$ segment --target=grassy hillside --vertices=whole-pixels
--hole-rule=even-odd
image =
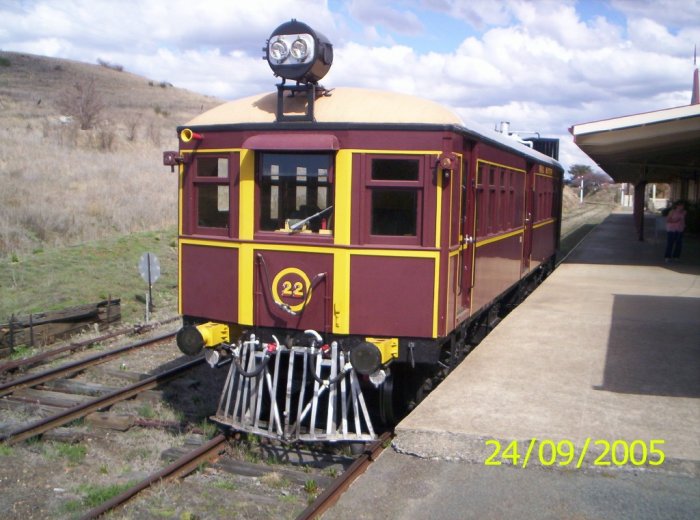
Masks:
[[[122,312],[127,321],[140,321],[145,307],[135,296],[143,297],[146,288],[136,269],[142,252],[154,252],[161,261],[163,276],[154,286],[154,300],[158,313],[175,312],[177,253],[175,247],[177,176],[162,164],[162,151],[177,149],[176,127],[223,101],[175,88],[162,79],[152,80],[119,70],[116,65],[85,63],[0,51],[0,258],[0,323],[14,313],[29,313],[97,301],[110,296],[122,298]],[[77,95],[76,86],[93,82],[95,99],[102,106],[92,128],[82,131],[78,120],[68,118],[63,101]]]
[[[149,288],[138,272],[139,259],[143,253],[148,252],[157,255],[161,268],[161,276],[153,285],[154,319],[160,319],[171,316],[176,312],[177,294],[177,262],[176,231],[173,227],[162,231],[139,232],[121,236],[116,236],[78,245],[52,248],[17,257],[16,261],[10,258],[0,259],[0,323],[6,323],[13,313],[25,314],[65,308],[100,301],[109,297],[121,299],[122,320],[129,323],[143,322],[145,312],[145,295]]]
[[[118,69],[116,65],[93,65],[65,60],[0,51],[0,180],[0,257],[20,256],[48,246],[69,245],[136,231],[162,229],[174,225],[176,217],[176,177],[162,163],[162,150],[177,149],[176,127],[201,112],[222,102],[216,99],[175,88],[165,81],[147,79]],[[75,100],[79,94],[75,85],[85,85],[94,84],[94,97],[100,107],[93,128],[82,130],[77,119],[66,117],[65,100]]]

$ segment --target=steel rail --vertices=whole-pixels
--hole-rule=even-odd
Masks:
[[[0,436],[0,441],[9,444],[14,444],[35,436],[84,416],[92,412],[110,406],[115,403],[128,399],[144,391],[158,386],[178,376],[182,373],[204,362],[204,357],[199,357],[162,373],[150,377],[124,388],[75,406],[60,414],[40,420]]]
[[[110,339],[127,333],[132,329],[120,329],[98,337],[78,342],[71,343],[67,345],[43,352],[34,356],[26,358],[8,362],[4,364],[0,365],[0,374],[7,372],[16,370],[20,368],[29,368],[44,361],[60,355],[66,352],[71,352],[88,347],[92,344]]]
[[[225,447],[227,438],[224,434],[220,434],[205,444],[189,453],[184,455],[168,466],[148,477],[129,489],[98,506],[92,509],[82,516],[81,520],[94,519],[125,503],[142,491],[156,483],[182,477],[193,471],[201,464],[219,455]]]
[[[83,349],[95,343],[131,333],[139,334],[181,318],[177,317],[169,318],[160,322],[131,327],[125,327],[94,338],[72,343],[46,351],[28,358],[12,361],[0,365],[0,374],[22,368],[29,368],[46,360],[60,355],[66,352],[72,352],[76,350]]]
[[[34,386],[61,376],[73,374],[81,371],[88,367],[103,363],[120,356],[126,352],[152,344],[161,341],[172,338],[176,333],[167,333],[153,338],[141,340],[141,341],[112,350],[94,355],[85,359],[62,365],[36,374],[31,374],[21,377],[0,385],[0,397],[7,395],[19,389]]]
[[[388,445],[394,435],[393,432],[385,432],[374,442],[368,446],[365,450],[351,465],[345,472],[341,475],[303,511],[296,518],[296,520],[307,520],[316,519],[333,506],[340,497],[358,477],[364,473],[368,467]]]

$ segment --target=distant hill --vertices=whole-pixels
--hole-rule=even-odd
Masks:
[[[177,178],[162,163],[162,151],[178,147],[176,128],[198,114],[224,101],[174,87],[165,79],[149,79],[121,70],[118,64],[92,64],[20,53],[0,51],[0,183],[0,256],[19,255],[49,246],[71,244],[138,230],[159,229],[175,225],[177,214]],[[67,112],[62,101],[78,96],[75,85],[93,84],[95,101],[102,107],[92,129],[84,130]]]
[[[97,90],[105,105],[105,116],[118,126],[124,125],[131,120],[158,116],[165,126],[171,125],[173,133],[176,125],[181,124],[201,112],[220,104],[222,100],[173,87],[166,79],[156,80],[117,70],[121,65],[105,63],[101,65],[20,53],[0,51],[0,117],[5,121],[26,123],[27,119],[42,118],[64,115],[58,105],[59,95],[70,89],[78,82],[93,79]]]

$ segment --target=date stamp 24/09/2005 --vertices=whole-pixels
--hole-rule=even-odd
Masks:
[[[595,440],[587,437],[582,447],[578,448],[571,440],[530,439],[529,443],[524,443],[516,440],[505,443],[494,439],[486,440],[485,444],[493,450],[483,463],[488,466],[497,466],[504,464],[525,468],[531,463],[538,464],[542,466],[572,466],[579,470],[583,465],[587,455],[594,457],[593,466],[661,466],[665,459],[665,454],[662,448],[666,441],[658,439],[625,441],[620,439],[611,441],[603,439]]]

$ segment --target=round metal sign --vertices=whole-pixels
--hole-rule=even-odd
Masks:
[[[153,253],[144,253],[141,257],[139,263],[139,272],[144,281],[151,284],[155,282],[160,276],[160,264],[158,259]]]

